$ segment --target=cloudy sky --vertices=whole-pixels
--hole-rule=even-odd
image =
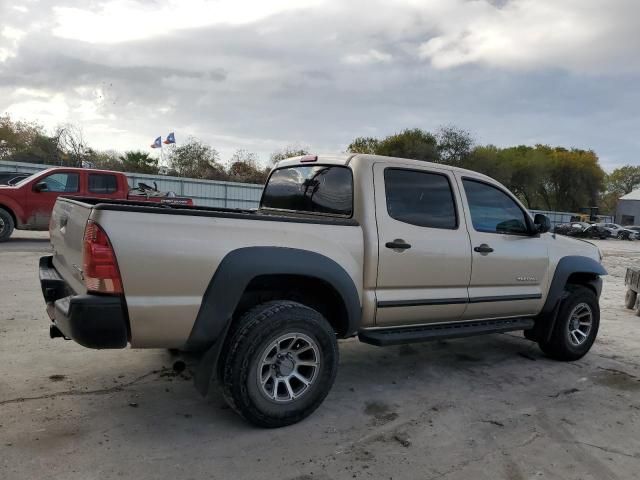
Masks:
[[[432,130],[443,124],[455,124],[471,131],[479,142],[500,145],[544,143],[595,149],[606,170],[628,163],[640,165],[640,27],[639,0],[197,0],[41,0],[1,0],[0,5],[0,110],[17,119],[36,120],[48,128],[68,121],[82,126],[90,145],[102,149],[146,149],[155,137],[175,130],[178,142],[191,134],[211,143],[227,158],[237,147],[256,152],[266,161],[270,152],[289,144],[309,146],[314,152],[340,152],[355,135],[383,136],[411,126]]]

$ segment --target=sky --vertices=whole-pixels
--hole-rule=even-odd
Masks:
[[[356,136],[385,136],[414,126],[434,132],[439,126],[452,124],[470,131],[478,143],[502,146],[539,143],[595,150],[606,171],[625,164],[639,165],[640,127],[640,0],[227,0],[40,0],[1,0],[0,5],[0,111],[17,120],[37,121],[50,130],[63,123],[79,124],[88,143],[96,149],[146,150],[156,137],[174,131],[178,143],[193,135],[214,146],[225,160],[238,148],[256,152],[265,163],[270,153],[289,145],[307,147],[314,153],[341,153]]]

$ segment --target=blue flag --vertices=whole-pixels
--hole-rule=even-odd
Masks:
[[[161,143],[161,137],[157,137],[154,142],[151,146],[151,148],[161,148],[162,144]]]
[[[174,132],[172,132],[168,134],[166,139],[163,143],[165,144],[169,144],[176,143],[175,139]]]

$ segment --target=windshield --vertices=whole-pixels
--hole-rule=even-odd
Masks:
[[[36,175],[41,173],[42,172],[37,172],[30,175],[16,183],[13,183],[11,186],[19,187],[27,183]]]

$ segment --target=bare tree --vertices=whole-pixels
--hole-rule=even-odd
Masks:
[[[83,132],[81,128],[72,124],[65,124],[57,128],[53,138],[57,138],[58,145],[58,149],[62,151],[66,158],[66,163],[71,166],[81,167],[87,156],[88,148],[84,138]]]

